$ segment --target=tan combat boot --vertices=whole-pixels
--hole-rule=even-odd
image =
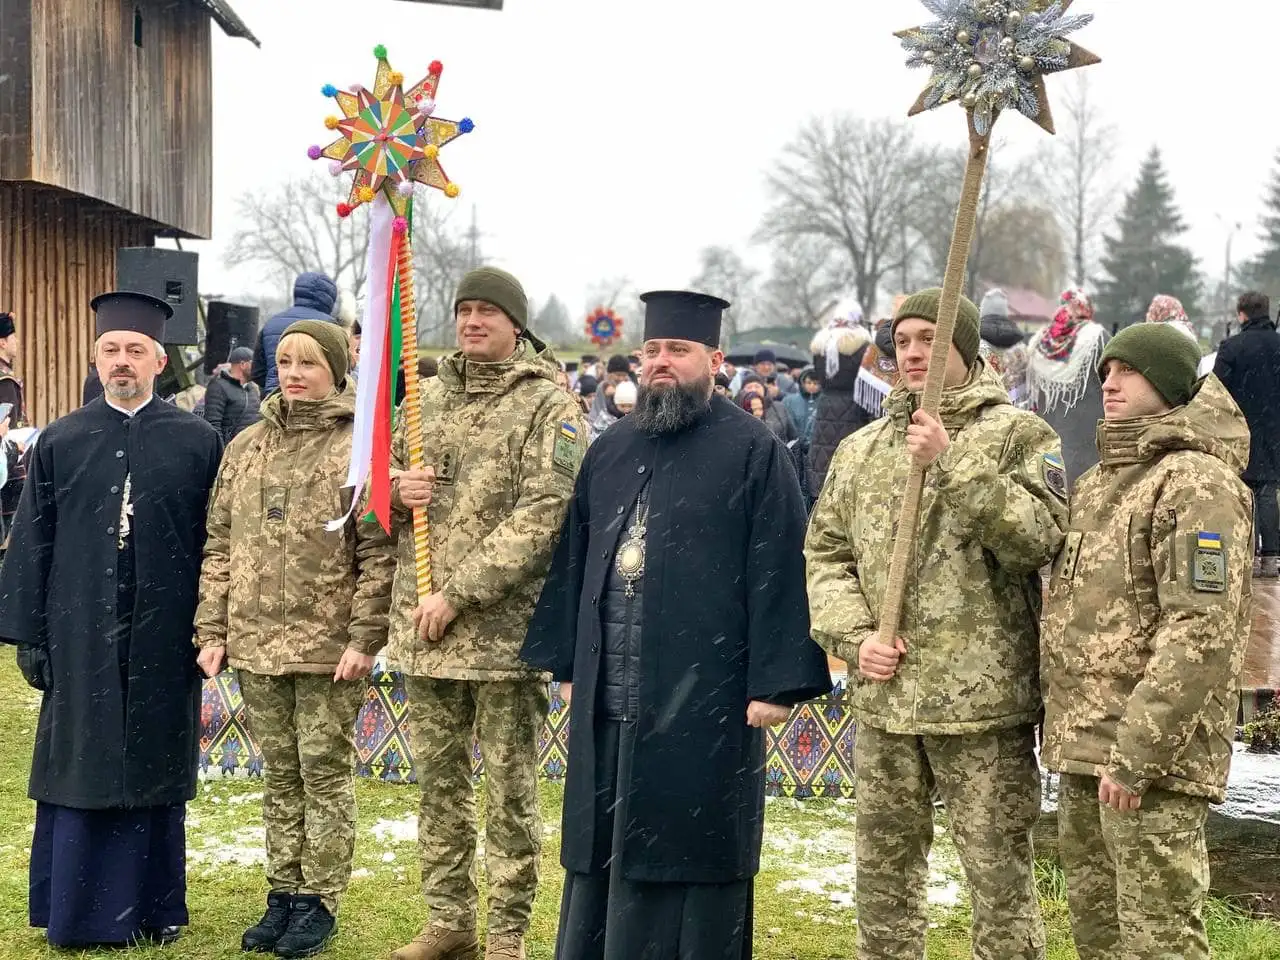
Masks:
[[[474,931],[451,931],[435,925],[429,925],[423,928],[422,933],[405,946],[391,953],[391,960],[478,960],[479,945]]]
[[[519,934],[499,934],[489,936],[486,943],[485,960],[526,960],[526,955],[523,936]]]

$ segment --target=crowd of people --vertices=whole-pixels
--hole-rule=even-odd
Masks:
[[[0,635],[41,700],[30,782],[35,811],[29,918],[59,948],[174,941],[187,923],[184,806],[195,797],[201,680],[233,668],[263,761],[266,910],[240,937],[243,950],[298,958],[322,952],[335,934],[356,846],[353,725],[375,657],[383,653],[404,673],[420,794],[419,839],[426,924],[393,960],[476,960],[523,960],[539,876],[538,742],[553,680],[572,707],[561,835],[565,878],[555,950],[558,960],[749,958],[764,823],[764,730],[832,687],[827,653],[848,663],[855,746],[858,940],[863,960],[923,957],[935,794],[945,803],[972,900],[974,956],[1043,959],[1046,941],[1034,881],[1030,831],[1040,813],[1041,765],[1061,775],[1059,834],[1074,936],[1080,957],[1205,958],[1206,809],[1224,797],[1254,574],[1274,575],[1280,552],[1275,496],[1280,339],[1262,294],[1240,297],[1241,331],[1206,362],[1177,301],[1157,296],[1147,320],[1108,336],[1083,291],[1068,291],[1052,325],[1025,341],[999,291],[960,304],[937,416],[920,409],[942,296],[936,287],[899,298],[890,317],[872,326],[850,302],[810,342],[812,365],[785,368],[765,349],[739,370],[720,351],[723,299],[692,292],[645,294],[644,345],[633,355],[583,359],[572,377],[530,327],[526,292],[511,273],[485,266],[463,277],[453,304],[458,347],[424,375],[420,401],[426,467],[411,466],[406,417],[392,434],[392,527],[384,531],[345,482],[352,452],[359,331],[334,321],[332,287],[306,274],[292,310],[268,322],[254,352],[232,353],[196,416],[155,396],[168,304],[125,290],[96,297],[95,367],[103,394],[55,422],[3,464],[20,491],[0,580]],[[896,536],[915,540],[897,635],[880,636]],[[487,902],[479,902],[473,741],[485,761]],[[917,530],[897,531],[899,501],[913,463],[928,475]],[[0,314],[0,398],[12,379],[14,319]],[[429,589],[412,530],[422,511],[430,521]]]

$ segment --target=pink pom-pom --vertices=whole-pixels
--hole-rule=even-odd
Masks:
[[[333,176],[339,176],[343,171],[343,163],[339,160],[332,160],[329,165],[329,173]]]
[[[408,227],[408,219],[402,216],[396,216],[393,221],[393,230],[396,235],[403,235],[407,233]]]
[[[308,147],[307,154],[311,160],[315,160],[320,158],[322,154],[322,150],[320,146],[314,144]]]
[[[398,194],[402,197],[411,197],[414,192],[414,182],[411,180],[406,180],[398,184],[397,189]]]

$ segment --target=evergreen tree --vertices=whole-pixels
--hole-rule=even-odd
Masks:
[[[1105,250],[1102,263],[1106,274],[1095,300],[1098,320],[1106,326],[1116,323],[1125,326],[1143,319],[1153,297],[1160,293],[1179,298],[1190,315],[1195,316],[1202,283],[1196,259],[1189,248],[1176,242],[1188,229],[1176,205],[1158,148],[1153,148],[1143,164],[1135,187],[1126,195],[1122,211],[1117,218],[1115,233],[1104,236]]]
[[[560,345],[570,344],[582,336],[574,330],[568,310],[556,295],[552,294],[547,301],[535,315],[531,325],[532,331],[547,344]]]
[[[1268,188],[1260,221],[1262,229],[1260,240],[1263,249],[1243,272],[1246,282],[1253,288],[1268,294],[1274,302],[1280,299],[1280,154],[1277,154],[1277,164]]]

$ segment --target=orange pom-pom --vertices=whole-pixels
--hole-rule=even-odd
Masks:
[[[324,123],[326,128],[330,130],[334,130],[338,128],[340,122],[338,117],[331,115],[326,117]]]
[[[392,71],[388,76],[388,81],[393,85],[398,86],[404,84],[404,76],[402,72],[396,71]]]
[[[455,183],[450,183],[445,186],[444,191],[445,195],[450,198],[457,198],[460,194],[460,187]]]

